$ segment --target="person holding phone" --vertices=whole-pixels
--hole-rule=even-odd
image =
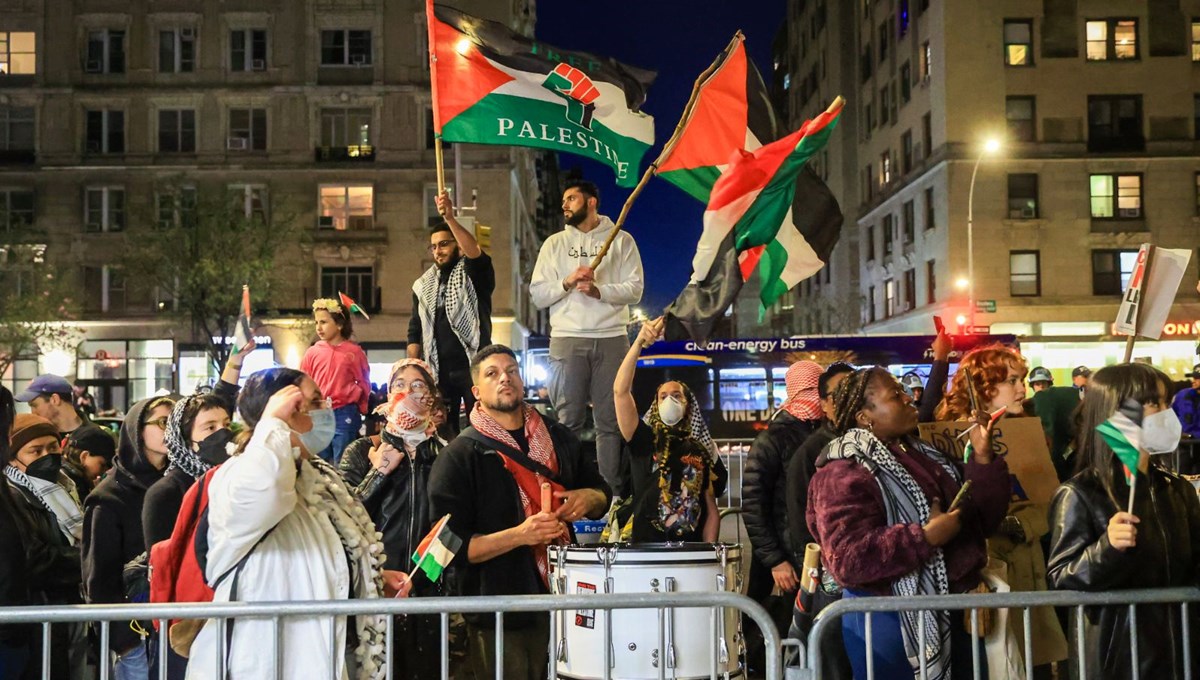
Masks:
[[[857,370],[843,379],[834,394],[833,428],[838,435],[821,453],[809,487],[808,526],[821,549],[823,566],[843,589],[844,597],[887,595],[911,596],[969,592],[978,587],[987,558],[985,539],[1003,519],[1010,489],[1007,462],[992,453],[991,426],[981,411],[973,415],[980,425],[970,435],[974,453],[965,464],[951,460],[912,434],[917,429],[917,411],[897,380],[883,367]],[[873,615],[872,643],[875,677],[912,678],[918,673],[919,641],[915,633],[922,624],[926,632],[928,678],[971,677],[972,640],[960,613],[928,611]],[[851,614],[843,619],[843,637],[855,678],[867,678],[865,617]],[[957,509],[946,511],[965,480],[973,481],[971,496]]]

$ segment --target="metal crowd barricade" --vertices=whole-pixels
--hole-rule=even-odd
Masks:
[[[1187,642],[1190,638],[1188,611],[1190,604],[1200,602],[1200,588],[1168,588],[1164,589],[1124,590],[1104,592],[1052,591],[908,597],[865,597],[840,600],[828,606],[820,613],[805,643],[804,667],[800,669],[788,669],[788,678],[821,680],[819,670],[822,662],[821,635],[841,635],[841,618],[847,614],[862,613],[865,618],[867,680],[874,680],[872,633],[872,614],[893,613],[909,611],[971,611],[972,638],[978,630],[980,610],[1001,609],[1022,609],[1024,650],[1032,647],[1031,608],[1044,606],[1071,607],[1077,621],[1081,620],[1087,607],[1102,606],[1127,606],[1130,612],[1128,638],[1131,650],[1132,679],[1139,680],[1137,606],[1142,605],[1173,605],[1181,608],[1184,680],[1191,680],[1192,651]],[[1098,677],[1099,669],[1088,669],[1084,646],[1084,626],[1076,625],[1073,657],[1078,666],[1078,678]],[[977,644],[972,646],[973,680],[981,679],[981,664],[987,664]],[[922,621],[919,631],[921,665],[918,678],[927,680],[924,649],[926,634]],[[1032,655],[1026,654],[1024,659],[1026,678],[1033,678]],[[793,640],[786,640],[785,645],[794,644]]]
[[[276,678],[282,678],[281,622],[286,618],[329,618],[331,629],[338,617],[366,614],[386,615],[386,678],[392,680],[393,627],[395,615],[439,615],[441,632],[441,679],[449,678],[449,616],[454,613],[495,613],[496,679],[503,680],[504,638],[504,613],[535,612],[548,613],[549,678],[558,678],[554,652],[549,646],[557,636],[557,612],[567,610],[590,610],[643,609],[658,611],[658,643],[662,649],[664,611],[677,608],[736,609],[750,616],[763,631],[766,647],[766,680],[782,680],[781,641],[767,611],[748,597],[732,592],[677,592],[663,593],[457,597],[292,602],[131,605],[89,605],[0,608],[0,625],[36,624],[41,626],[42,647],[41,660],[42,680],[50,680],[50,625],[54,623],[92,622],[100,624],[100,648],[107,651],[111,623],[133,620],[156,620],[160,623],[158,635],[158,667],[166,668],[169,624],[172,619],[209,619],[217,626],[216,677],[226,677],[225,627],[229,620],[270,619],[275,633],[269,645],[275,660]],[[710,656],[710,677],[718,678],[716,646],[720,616],[709,619],[715,648]],[[98,680],[108,680],[111,674],[106,654],[102,654]],[[666,662],[658,665],[659,679],[667,677]],[[611,677],[612,667],[603,663],[605,680]],[[611,633],[606,630],[605,641],[611,647]]]

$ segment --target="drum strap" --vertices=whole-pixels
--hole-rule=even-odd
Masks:
[[[461,431],[459,436],[468,438],[495,450],[519,465],[541,476],[558,483],[558,475],[552,471],[546,466],[532,459],[528,455],[505,443],[490,437],[473,429]]]

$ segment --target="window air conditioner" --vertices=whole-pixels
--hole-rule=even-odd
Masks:
[[[86,62],[85,71],[88,73],[103,73],[103,62],[99,60],[89,60]]]
[[[184,27],[186,28],[181,28],[179,32],[181,39],[194,39],[196,34],[196,29],[193,27]]]
[[[227,150],[236,150],[243,151],[247,149],[247,144],[248,140],[244,138],[230,137],[227,141]]]
[[[1035,219],[1037,216],[1037,211],[1035,206],[1027,205],[1022,207],[1020,215],[1022,219]]]
[[[266,69],[265,59],[253,59],[251,63],[251,70],[258,71],[262,71]]]
[[[348,222],[348,229],[352,231],[365,231],[373,228],[373,216],[369,215],[358,215],[356,216],[350,216]]]
[[[334,220],[334,216],[330,215],[321,215],[318,219],[318,227],[322,229],[333,229],[335,225]]]
[[[1118,210],[1118,216],[1122,218],[1137,218],[1141,216],[1140,208],[1122,208]]]
[[[351,64],[358,66],[362,66],[367,65],[367,56],[360,54],[358,55],[351,55]]]

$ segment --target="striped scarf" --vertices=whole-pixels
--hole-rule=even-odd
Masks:
[[[10,464],[4,468],[4,474],[12,483],[28,490],[56,517],[61,531],[72,546],[77,545],[82,539],[82,531],[83,519],[73,483],[63,473],[59,473],[60,483],[54,483],[42,479],[30,477]],[[69,488],[65,485],[70,484]]]
[[[882,494],[888,525],[913,524],[921,526],[928,521],[930,514],[929,502],[924,492],[909,472],[896,458],[892,451],[870,432],[856,427],[827,445],[824,455],[829,460],[849,459],[859,463],[875,477]],[[920,667],[919,632],[923,621],[924,631],[937,631],[937,635],[926,637],[925,653],[928,676],[935,680],[947,680],[950,676],[950,615],[944,611],[911,611],[900,614],[902,636],[906,654],[916,674]],[[892,595],[908,597],[949,593],[949,582],[942,548],[935,548],[929,561],[921,568],[899,578],[891,584]],[[905,444],[913,449],[912,455],[923,455],[938,463],[957,483],[962,481],[959,471],[939,452],[917,439],[909,438]]]

